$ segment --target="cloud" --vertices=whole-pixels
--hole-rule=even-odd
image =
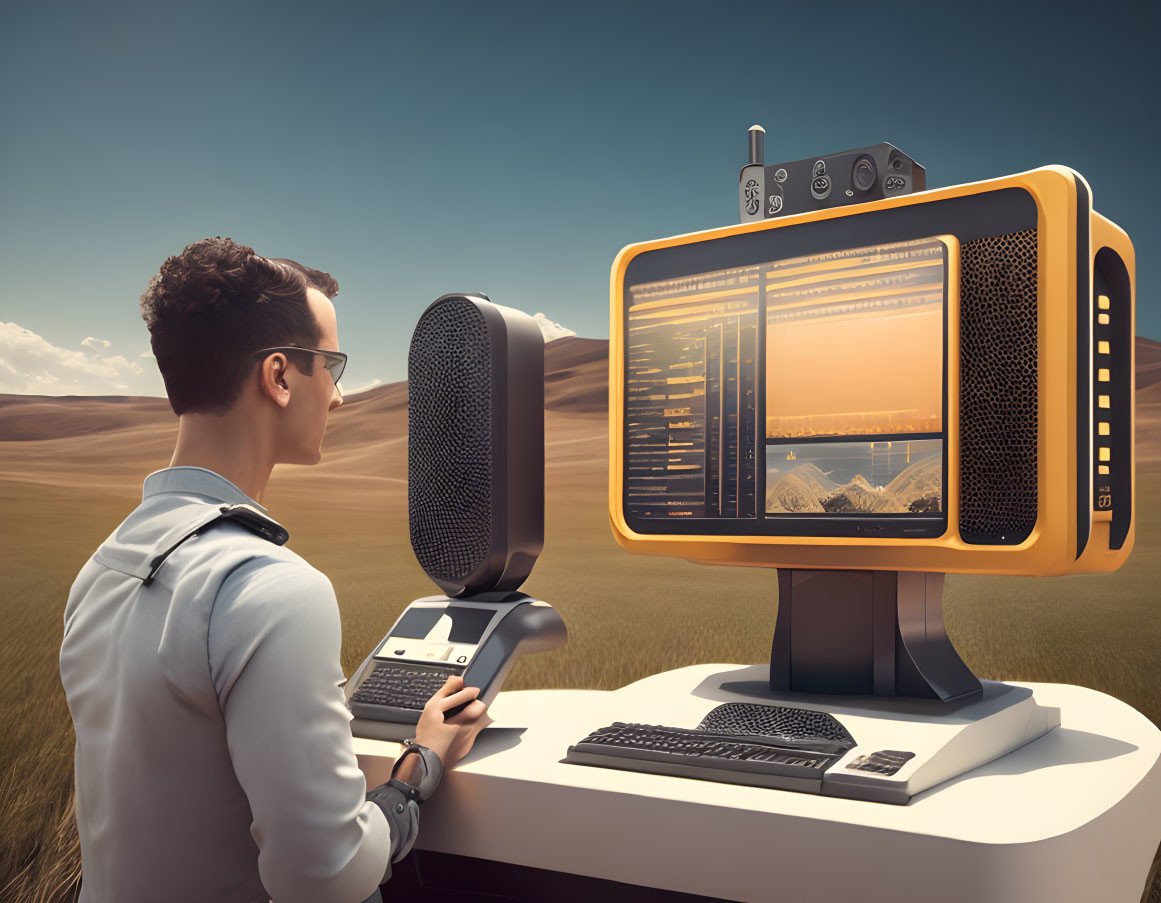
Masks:
[[[89,351],[74,350],[58,347],[35,333],[14,323],[0,321],[0,393],[52,395],[165,395],[157,367],[146,367],[119,354],[107,355],[100,353],[111,348],[111,342],[89,336],[80,344]]]
[[[101,361],[118,369],[127,369],[137,376],[141,375],[146,371],[137,363],[127,361],[122,355],[115,355],[113,356],[101,358]]]
[[[546,343],[553,341],[560,338],[577,335],[575,331],[566,328],[561,325],[550,320],[542,313],[538,312],[532,317],[540,328]]]
[[[369,390],[383,384],[383,381],[379,378],[375,378],[370,383],[354,388],[347,389],[340,381],[340,390],[344,397],[349,397]]]

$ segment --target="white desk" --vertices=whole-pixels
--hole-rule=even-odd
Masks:
[[[1137,903],[1161,835],[1161,732],[1128,705],[1094,690],[1057,684],[1028,684],[1041,704],[1060,707],[1062,726],[1000,759],[924,792],[902,806],[561,763],[567,747],[597,728],[618,720],[691,726],[714,704],[748,698],[720,689],[720,684],[762,680],[767,666],[699,665],[659,674],[614,691],[543,690],[500,693],[491,708],[496,724],[480,735],[472,752],[445,777],[442,788],[423,808],[418,848],[680,892],[744,901],[789,900],[939,901]],[[356,738],[355,747],[370,787],[386,779],[398,745]]]

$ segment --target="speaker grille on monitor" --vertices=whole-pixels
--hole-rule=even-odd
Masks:
[[[1038,374],[1037,231],[1032,229],[962,243],[960,338],[961,382],[960,393],[960,471],[959,528],[963,541],[973,544],[1017,545],[1029,536],[1037,519],[1038,492],[1037,471]]]
[[[455,582],[473,573],[489,553],[492,540],[492,390],[490,338],[483,315],[474,303],[464,298],[449,298],[427,310],[413,333],[408,361],[409,403],[408,490],[411,542],[419,563],[430,576]]]

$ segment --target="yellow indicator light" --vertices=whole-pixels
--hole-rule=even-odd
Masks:
[[[1098,353],[1103,354],[1110,354],[1110,347],[1109,342],[1101,339],[1098,343]]]
[[[1108,313],[1100,313],[1098,316],[1098,323],[1101,325],[1109,325],[1110,319]]]
[[[1099,435],[1105,436],[1110,435],[1110,424],[1107,422],[1098,422],[1098,431]]]
[[[1106,295],[1098,295],[1098,305],[1099,309],[1104,310],[1110,310],[1110,298]]]
[[[1098,467],[1098,475],[1109,475],[1110,471],[1109,465],[1103,464],[1099,464]]]
[[[1098,395],[1098,406],[1101,408],[1110,408],[1110,396],[1106,395]]]
[[[1109,369],[1105,368],[1100,368],[1098,371],[1098,381],[1105,382],[1110,381],[1110,373]]]
[[[1111,453],[1109,448],[1105,447],[1101,447],[1099,450],[1099,460],[1103,462],[1107,462],[1111,460]]]

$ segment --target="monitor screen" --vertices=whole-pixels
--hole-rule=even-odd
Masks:
[[[868,522],[893,535],[940,535],[945,527],[948,272],[956,244],[941,236],[759,262],[626,286],[624,417],[624,508],[628,523],[643,531],[834,535],[863,533]]]

